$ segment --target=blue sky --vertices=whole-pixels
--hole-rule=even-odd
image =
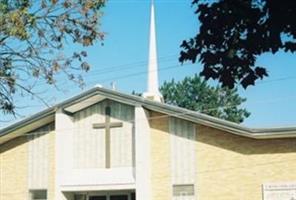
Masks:
[[[102,19],[102,23],[101,30],[107,33],[103,46],[99,42],[92,47],[84,49],[79,46],[68,44],[65,48],[65,53],[69,53],[73,50],[86,50],[88,53],[88,61],[92,67],[88,73],[83,73],[87,89],[97,84],[101,84],[105,87],[110,87],[110,83],[114,81],[118,90],[123,92],[130,93],[134,90],[138,92],[145,92],[146,84],[146,75],[145,71],[147,67],[149,22],[150,10],[150,0],[109,0],[104,10],[104,15]],[[296,82],[296,69],[295,65],[296,55],[288,54],[281,52],[274,55],[270,54],[266,54],[258,58],[258,65],[268,66],[269,77],[262,81],[257,82],[256,86],[250,87],[246,90],[239,88],[241,96],[246,97],[247,101],[243,106],[247,108],[252,114],[243,124],[248,126],[257,127],[296,126],[296,103],[296,90],[294,86]],[[159,74],[160,84],[167,80],[175,79],[180,80],[186,76],[190,76],[201,71],[201,64],[194,64],[186,63],[182,66],[178,62],[179,46],[182,40],[190,38],[197,32],[199,24],[191,6],[191,0],[155,0],[156,14],[156,24],[159,64]],[[43,83],[39,84],[38,90],[41,96],[48,101],[51,105],[76,94],[82,91],[78,86],[60,77],[58,81],[60,92]],[[17,103],[21,108],[17,110],[21,116],[27,116],[43,109],[46,106],[36,99],[25,97],[17,97]],[[10,116],[5,116],[0,113],[0,119],[4,121],[10,121],[14,119]],[[6,125],[10,122],[0,122],[0,127]]]

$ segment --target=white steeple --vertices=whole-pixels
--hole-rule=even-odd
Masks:
[[[154,2],[154,0],[152,0],[151,7],[150,29],[149,48],[148,72],[147,86],[147,90],[143,95],[143,97],[152,100],[156,101],[161,102],[163,101],[163,97],[159,91],[158,78],[158,70],[157,51],[156,38],[155,23]]]

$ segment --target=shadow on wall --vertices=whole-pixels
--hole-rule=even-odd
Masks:
[[[106,112],[106,107],[110,106],[111,110],[111,117],[117,120],[125,122],[133,122],[134,118],[134,107],[126,104],[114,101],[109,99],[105,99],[105,100],[99,102],[74,113],[74,118],[76,123],[77,121],[83,120],[94,115],[99,114],[103,116],[105,116]],[[109,101],[109,106],[108,104]]]
[[[52,122],[39,128],[33,130],[29,132],[29,134],[26,134],[18,137],[6,142],[5,143],[0,145],[0,154],[10,150],[29,141],[45,135],[49,133],[50,132],[55,130],[55,126],[54,122]],[[30,135],[30,132],[31,133],[33,134]]]
[[[272,139],[263,139],[259,140],[236,135],[218,130],[213,128],[207,127],[198,124],[197,129],[197,142],[203,143],[214,146],[219,148],[228,150],[236,152],[242,154],[250,155],[259,154],[269,154],[290,153],[296,153],[296,138]]]
[[[249,155],[264,154],[269,154],[292,153],[296,153],[296,138],[272,139],[254,139],[245,137],[222,131],[212,128],[201,125],[196,125],[196,142],[203,143],[209,145],[214,146],[218,148],[227,150],[235,152],[241,154]],[[164,114],[152,112],[151,113],[150,127],[156,129],[160,130],[162,133],[166,133],[168,129],[169,118]],[[177,136],[181,137],[180,135]]]
[[[5,153],[5,152],[15,148],[16,147],[22,145],[27,142],[28,142],[27,136],[23,136],[19,137],[10,141],[7,142],[3,144],[1,144],[0,149],[0,154]]]

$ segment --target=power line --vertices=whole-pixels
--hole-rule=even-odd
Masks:
[[[255,84],[264,84],[269,83],[282,81],[296,79],[296,76],[285,76],[287,77],[283,77],[269,80],[263,81],[261,81]]]
[[[140,75],[149,72],[146,70],[144,71],[143,71],[135,73],[131,73],[126,75],[110,78],[100,81],[104,83],[112,80],[118,80],[131,77]],[[258,84],[262,84],[266,83],[282,81],[286,80],[295,79],[296,77],[294,76],[287,76],[289,77],[284,77],[272,80],[258,82]],[[162,68],[161,67],[158,71],[168,70],[182,66],[180,65],[171,65],[173,66],[169,66]],[[118,65],[116,66],[128,66],[133,63],[128,63],[130,64]],[[175,55],[171,55],[169,56],[165,56],[161,58],[167,58],[167,59]],[[137,64],[144,61],[140,61],[138,62],[133,62]],[[186,65],[191,65],[191,63],[187,64],[183,64]],[[34,107],[40,106],[38,105],[34,105]],[[108,69],[108,67],[104,68],[102,69]],[[89,82],[88,84],[92,83],[93,82]],[[94,82],[97,83],[97,82],[98,81]],[[66,84],[62,85],[65,86],[65,85]],[[7,121],[3,122],[6,123],[6,122]],[[41,104],[40,107],[42,106]],[[29,105],[28,107],[30,107]]]
[[[100,82],[104,83],[107,82],[111,80],[118,80],[127,78],[140,75],[143,74],[145,74],[149,72],[159,71],[163,71],[179,67],[181,67],[181,65],[174,65],[170,66],[161,68],[158,70],[153,70],[147,71],[147,70],[145,71],[134,73],[126,75],[116,77],[107,79],[104,79]]]
[[[144,61],[143,59],[143,61],[139,61],[120,65],[115,65],[91,71],[87,74],[83,75],[83,77],[89,77],[102,76],[109,73],[127,70],[136,67],[146,66],[149,60]],[[125,75],[122,76],[105,79],[104,79],[100,82],[104,83],[119,78],[117,79],[122,79],[130,77],[139,75],[143,73],[145,73],[148,71],[141,71],[143,72],[132,73]],[[277,79],[264,81],[264,80],[257,83],[255,84],[264,84],[274,82],[296,79],[296,76],[288,76],[286,77],[282,77]],[[157,59],[163,62],[162,60],[165,59],[164,61],[169,61],[175,58],[173,57],[179,54],[171,54],[173,55],[164,56]],[[45,83],[39,83],[38,86],[46,85],[50,85],[49,84]],[[169,67],[164,67],[163,69],[166,70],[166,68],[171,68]],[[184,65],[193,65],[190,63],[186,64]],[[10,77],[5,77],[0,77],[1,78],[8,78]],[[65,85],[63,84],[67,82],[65,81],[64,81],[62,85]],[[98,81],[94,82],[98,84]],[[181,66],[183,65],[178,65]],[[93,82],[88,82],[91,83]]]
[[[131,77],[143,74],[143,73],[147,73],[149,71],[140,71],[142,72],[131,73],[122,76],[105,79],[104,79],[100,81],[97,80],[96,82],[90,82],[87,84],[96,83],[105,83],[109,81],[115,81],[117,80]],[[283,77],[275,79],[269,80],[264,81],[264,80],[257,83],[255,84],[265,84],[269,83],[282,81],[296,79],[296,76],[286,76],[288,77]],[[188,65],[193,65],[191,63],[180,65],[176,65],[160,68],[159,71],[166,70],[172,68],[182,67]],[[103,75],[107,74],[108,73],[120,71],[124,71],[120,69],[118,69],[118,70],[102,72],[99,76]],[[98,76],[97,74],[87,74],[83,76],[85,77],[96,76]],[[49,85],[45,83],[43,84],[38,84],[41,85]],[[67,81],[63,82],[64,83]],[[141,66],[143,66],[142,64]]]
[[[83,75],[83,77],[89,77],[100,76],[105,75],[112,72],[121,72],[125,70],[129,70],[133,68],[147,66],[149,61],[157,60],[159,64],[163,62],[165,62],[175,60],[175,56],[178,54],[173,54],[171,55],[159,57],[158,59],[148,59],[146,60],[129,63],[119,65],[115,65],[102,68],[103,69],[92,70],[87,73],[88,74]],[[8,79],[12,77],[4,76],[0,76],[0,79]],[[47,83],[38,83],[38,86],[49,85],[51,85]],[[65,83],[66,81],[62,82]]]
[[[105,79],[101,82],[106,82],[112,80],[117,79],[117,80],[126,78],[135,76],[147,73],[148,72],[150,72],[147,70],[143,71],[137,73],[134,73],[126,75],[113,78],[109,79]],[[173,68],[180,67],[180,65],[172,65],[174,66],[170,66],[163,68],[158,69],[158,71],[168,70]],[[38,105],[34,105],[35,108]],[[150,70],[150,71],[154,71],[155,70]],[[4,124],[6,122],[5,120]],[[29,107],[31,106],[26,106]],[[186,63],[185,65],[187,65]],[[9,81],[8,79],[7,81]],[[65,86],[64,84],[63,86]],[[11,121],[13,121],[12,119]],[[0,122],[1,124],[1,120]]]
[[[170,55],[164,56],[153,59],[149,59],[140,61],[118,65],[109,66],[99,69],[91,71],[94,72],[105,72],[107,69],[107,71],[111,69],[118,68],[122,69],[122,67],[140,66],[148,65],[148,62],[151,61],[155,61],[160,62],[174,59],[175,60],[177,55],[179,54],[172,54]]]
[[[1,121],[0,122],[0,123],[5,124],[9,123],[15,120],[3,120]],[[30,106],[25,106],[29,108],[30,107],[41,107],[45,105],[34,105]],[[283,80],[283,78],[279,79],[275,79],[275,81]],[[132,74],[131,76],[139,75],[138,74],[137,72],[136,74]],[[263,100],[263,103],[267,103],[267,101],[265,100]],[[121,78],[123,78],[127,77],[125,76],[123,77]],[[268,81],[271,82],[273,81]],[[285,97],[284,99],[286,99]],[[215,109],[217,109],[216,107]]]
[[[143,73],[147,73],[147,71],[143,71],[143,72],[136,73],[127,75],[128,76],[123,76],[117,77],[116,76],[117,80],[130,77],[139,75]],[[169,66],[165,68],[164,67],[163,70],[167,70],[175,68],[179,66],[180,65],[176,65],[172,66]],[[273,80],[275,81],[281,81],[285,80],[285,78],[282,78],[278,79]],[[114,78],[110,79],[105,79],[104,82],[106,82],[110,80],[114,80]],[[34,105],[34,107],[35,107],[41,106],[40,107],[43,105]],[[265,100],[262,101],[263,103],[267,103],[267,101]],[[274,81],[272,80],[271,80],[266,83],[272,82]],[[4,122],[4,123],[8,123],[12,121],[14,120],[12,120],[8,122]],[[285,99],[287,98],[282,98],[279,100]],[[160,72],[162,69],[159,69]],[[213,109],[218,109],[216,108],[215,108]],[[30,107],[29,105],[28,107]],[[195,112],[194,110],[193,112]],[[1,121],[0,123],[2,123]]]
[[[142,71],[140,72],[132,73],[125,75],[111,78],[105,79],[102,80],[101,83],[105,83],[109,81],[116,80],[124,79],[127,78],[140,75],[143,74],[145,74],[149,71]],[[258,82],[258,84],[264,84],[274,82],[282,81],[292,79],[296,79],[296,77],[290,76],[288,77],[284,77],[272,80],[266,81]],[[161,71],[173,69],[181,66],[179,65],[171,65],[173,66],[163,67],[165,68],[161,68],[157,71]],[[91,81],[93,82],[88,82],[88,84],[97,83],[99,82],[97,81],[95,82]],[[185,64],[182,66],[191,65],[189,64]],[[64,84],[63,84],[64,87],[66,85]],[[70,84],[65,84],[67,85],[69,85]]]
[[[114,77],[106,79],[103,79],[99,81],[98,80],[89,82],[86,84],[90,85],[88,84],[106,83],[110,81],[115,81],[119,80],[136,76],[144,74],[155,71],[156,70],[149,70],[151,71],[146,70],[144,71],[133,73],[129,73],[125,75]],[[185,64],[181,65],[177,64],[178,65],[172,65],[165,67],[160,68],[156,71],[164,71],[174,69],[180,67],[191,65],[192,64]],[[58,87],[61,89],[66,89],[66,85],[67,86],[71,85],[66,83],[68,82],[64,81],[63,87]]]

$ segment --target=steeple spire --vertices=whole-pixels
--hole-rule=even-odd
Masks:
[[[161,93],[159,92],[158,77],[158,70],[157,51],[156,38],[155,21],[154,0],[151,0],[151,8],[150,25],[150,29],[149,48],[149,52],[148,69],[147,90],[142,96],[148,99],[160,102],[164,101],[163,100]]]

